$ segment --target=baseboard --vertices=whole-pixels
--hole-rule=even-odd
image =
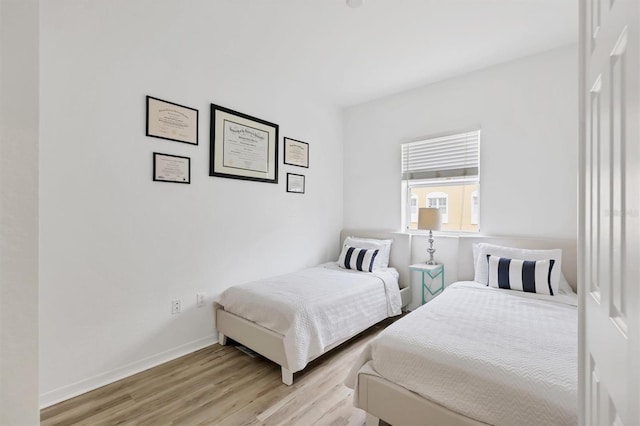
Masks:
[[[201,339],[187,343],[155,355],[140,360],[118,368],[75,383],[58,388],[40,395],[40,409],[42,409],[122,379],[180,357],[211,345],[217,342],[217,333]]]

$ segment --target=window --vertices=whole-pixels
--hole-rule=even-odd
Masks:
[[[448,194],[444,192],[432,192],[427,194],[427,198],[426,207],[439,208],[441,216],[441,220],[443,224],[448,224]]]
[[[417,229],[417,209],[424,207],[435,207],[440,209],[442,217],[442,230],[475,232],[479,232],[479,158],[480,130],[431,138],[403,144],[401,148],[403,197],[405,215],[404,220],[406,229]]]
[[[471,193],[471,224],[474,225],[478,225],[479,223],[479,204],[478,191],[476,190]]]
[[[417,224],[418,218],[418,196],[416,195],[412,195],[411,198],[411,222],[416,222]]]

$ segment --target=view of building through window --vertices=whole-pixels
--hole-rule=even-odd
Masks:
[[[429,192],[427,195],[427,203],[426,207],[434,208],[438,208],[441,216],[441,220],[443,224],[448,224],[448,193],[436,191],[434,192]]]
[[[411,206],[411,213],[409,229],[417,229],[418,209],[425,207],[435,207],[440,209],[442,220],[442,225],[441,230],[448,231],[454,231],[479,232],[478,209],[479,211],[478,183],[471,184],[459,184],[447,186],[414,186],[410,187]]]
[[[441,230],[448,231],[479,232],[479,176],[480,130],[434,137],[401,144],[402,171],[403,187],[407,192],[403,200],[405,204],[403,221],[407,229],[417,229],[418,215],[419,209],[427,207],[440,209],[441,217]]]

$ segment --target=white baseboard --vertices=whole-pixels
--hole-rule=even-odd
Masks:
[[[40,408],[42,409],[98,388],[130,376],[211,345],[217,342],[217,333],[204,338],[181,345],[177,347],[112,370],[108,371],[78,382],[58,388],[40,395]]]

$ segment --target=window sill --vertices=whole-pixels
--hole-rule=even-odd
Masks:
[[[472,236],[479,236],[483,235],[479,232],[465,231],[444,231],[440,230],[438,231],[433,231],[433,235],[436,237],[451,237]],[[416,236],[421,235],[428,236],[429,231],[421,230],[408,229],[402,232]]]

